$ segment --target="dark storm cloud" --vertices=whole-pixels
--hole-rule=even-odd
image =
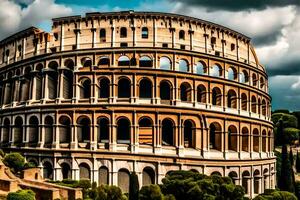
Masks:
[[[254,47],[259,47],[267,45],[272,45],[276,43],[278,39],[280,39],[282,36],[282,28],[281,28],[277,30],[274,30],[274,32],[266,34],[266,35],[256,36],[254,35],[250,36],[252,39],[252,43],[256,46]]]
[[[267,65],[275,65],[271,67],[270,66],[266,66],[267,68],[267,72],[269,76],[284,75],[300,75],[300,60],[294,60],[286,58],[288,59],[284,61],[286,62],[278,63],[273,63],[270,61],[271,62]]]
[[[212,10],[221,10],[238,11],[254,9],[255,10],[262,10],[267,8],[268,7],[282,7],[290,5],[295,5],[299,6],[300,4],[300,0],[175,0],[175,1],[183,3],[187,5],[200,6],[202,6]]]

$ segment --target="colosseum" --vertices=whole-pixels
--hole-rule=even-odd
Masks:
[[[159,183],[170,170],[191,170],[206,174],[217,174],[231,177],[235,183],[243,186],[248,197],[253,197],[266,189],[275,187],[276,181],[275,157],[273,151],[274,138],[270,119],[271,111],[266,70],[259,62],[249,37],[228,28],[207,21],[180,15],[163,13],[124,11],[126,12],[88,13],[84,16],[72,16],[53,19],[52,31],[48,32],[32,27],[14,34],[0,42],[0,81],[1,107],[0,112],[1,134],[1,148],[8,152],[20,152],[25,155],[26,159],[42,169],[44,178],[56,180],[69,179],[89,179],[100,184],[112,184],[120,186],[124,192],[128,191],[129,172],[135,171],[138,175],[140,185]]]

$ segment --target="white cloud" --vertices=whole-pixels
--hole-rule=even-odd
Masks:
[[[7,0],[0,0],[0,39],[2,39],[13,33],[29,27],[30,26],[36,26],[39,24],[51,19],[52,18],[69,15],[72,13],[72,9],[63,5],[56,4],[53,0],[36,0],[32,1],[28,0],[23,0],[21,1],[29,3],[24,9],[16,2],[11,1]]]

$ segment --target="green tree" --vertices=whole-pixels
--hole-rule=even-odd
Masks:
[[[222,200],[229,199],[234,199],[239,200],[244,199],[244,193],[245,195],[244,189],[240,186],[234,185],[229,177],[223,177],[216,175],[208,176],[190,171],[171,171],[162,181],[161,189],[164,195],[169,195],[169,194],[173,195],[177,199],[193,200],[212,199],[218,199]]]
[[[79,180],[78,185],[75,187],[82,188],[83,196],[83,198],[87,198],[89,190],[91,187],[91,181],[87,179],[85,180]]]
[[[268,191],[263,194],[261,194],[255,197],[254,200],[297,200],[297,197],[292,193],[286,191],[270,190],[266,190]]]
[[[143,186],[140,191],[139,194],[139,200],[164,200],[163,195],[159,186],[157,185],[149,185],[147,186]]]
[[[294,157],[293,153],[292,148],[290,148],[289,157],[290,162],[292,167],[294,166]]]
[[[281,161],[281,173],[279,177],[278,184],[279,189],[283,191],[286,191],[294,193],[295,191],[294,185],[294,181],[295,179],[293,178],[294,174],[292,169],[287,150],[287,146],[285,145],[282,146]]]
[[[300,181],[296,181],[295,184],[295,195],[299,200],[300,198]]]
[[[297,173],[300,173],[300,156],[297,150],[296,163],[296,169]]]
[[[10,192],[7,197],[7,200],[35,200],[35,193],[31,190],[19,190],[16,192]]]
[[[25,159],[24,158],[21,154],[17,153],[12,153],[8,154],[4,157],[3,162],[5,165],[11,169],[13,173],[17,173],[23,169],[25,163]]]
[[[297,140],[299,139],[299,129],[290,127],[288,128],[284,128],[283,132],[284,134],[284,138],[285,136],[284,140],[285,140],[287,144],[292,144]]]
[[[130,178],[129,193],[129,200],[137,200],[139,196],[139,185],[138,178],[135,172],[133,172],[130,174]]]
[[[116,186],[105,185],[101,185],[97,188],[96,197],[95,196],[94,200],[127,200],[127,198],[126,196],[122,194],[122,192],[120,188]]]

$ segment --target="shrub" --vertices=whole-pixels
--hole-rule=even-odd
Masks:
[[[149,185],[147,186],[143,186],[140,191],[139,194],[139,200],[163,200],[163,195],[159,186],[157,185]]]
[[[135,172],[133,172],[130,174],[130,178],[129,193],[129,200],[137,200],[139,196],[139,185],[138,178]]]
[[[12,172],[16,173],[22,170],[24,166],[25,162],[25,160],[23,156],[21,154],[17,153],[11,153],[9,154],[8,154],[4,157],[3,162],[4,164],[12,170]]]
[[[282,191],[272,190],[274,191],[267,194],[266,193],[262,194],[259,195],[254,198],[254,200],[274,200],[272,199],[277,200],[297,200],[297,197],[292,193],[284,191]]]
[[[97,189],[95,200],[127,200],[127,198],[126,196],[122,194],[122,192],[120,188],[116,186],[104,185],[100,185]]]
[[[16,192],[10,192],[7,197],[7,200],[35,200],[35,193],[31,190],[19,190]]]

